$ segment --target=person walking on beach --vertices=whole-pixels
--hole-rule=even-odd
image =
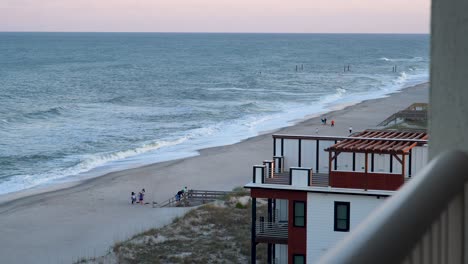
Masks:
[[[331,127],[334,127],[335,123],[335,121],[333,120],[331,120]]]
[[[352,128],[350,125],[349,130],[350,135],[351,134],[353,129]]]
[[[134,204],[136,203],[136,196],[135,192],[131,192],[131,203]]]

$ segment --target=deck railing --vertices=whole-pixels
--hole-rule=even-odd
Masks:
[[[468,182],[468,154],[458,151],[451,151],[442,154],[434,159],[409,182],[402,187],[399,191],[368,217],[353,231],[320,259],[318,263],[461,263],[468,263],[466,243],[465,214],[465,188]]]
[[[256,236],[257,239],[276,240],[286,240],[287,242],[288,236],[288,223],[286,222],[267,222],[257,221],[255,230]]]

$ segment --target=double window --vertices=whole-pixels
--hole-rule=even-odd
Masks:
[[[334,231],[345,232],[349,232],[350,228],[350,203],[348,202],[341,202],[337,201],[335,202],[334,211]]]
[[[299,201],[294,201],[294,216],[293,225],[296,227],[305,227],[305,218],[306,220],[305,213],[305,202]]]

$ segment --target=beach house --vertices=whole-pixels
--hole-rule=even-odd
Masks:
[[[422,131],[367,130],[346,137],[294,135],[273,135],[273,158],[253,167],[253,175],[252,182],[244,186],[250,189],[252,200],[252,226],[251,241],[252,263],[255,263],[257,243],[267,243],[268,263],[313,263],[360,223],[371,211],[380,205],[423,167],[427,160],[427,133]],[[268,209],[265,215],[256,212],[258,199],[266,201]]]

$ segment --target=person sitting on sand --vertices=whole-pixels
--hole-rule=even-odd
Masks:
[[[135,192],[131,192],[131,203],[134,204],[135,204],[136,200],[136,196]]]

